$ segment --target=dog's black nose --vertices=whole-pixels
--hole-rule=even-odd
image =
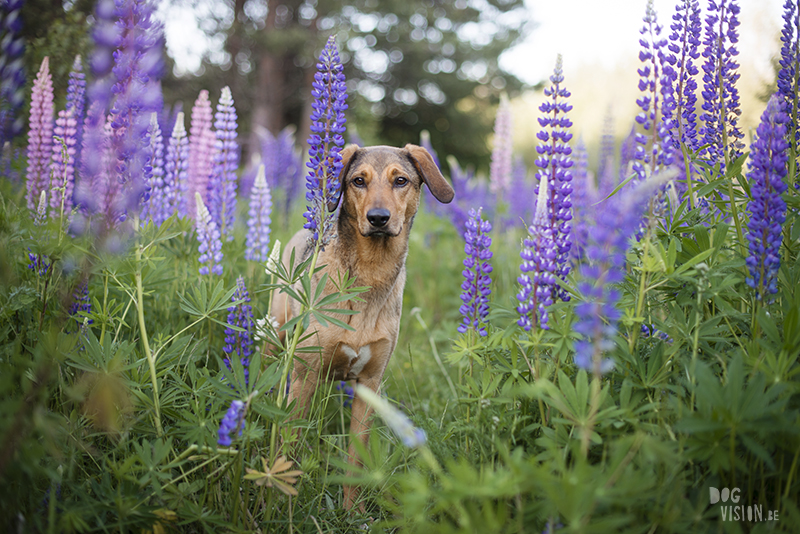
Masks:
[[[391,212],[387,209],[383,208],[375,208],[368,211],[367,218],[371,225],[378,228],[385,226],[389,220],[391,216]]]

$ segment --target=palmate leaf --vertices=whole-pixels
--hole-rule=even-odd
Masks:
[[[236,290],[236,285],[226,291],[222,280],[220,280],[209,294],[207,284],[203,283],[191,287],[191,293],[187,295],[178,294],[181,309],[193,316],[209,319],[223,326],[227,326],[227,323],[220,320],[214,316],[227,311],[228,307],[239,304],[244,301],[231,302],[231,298]]]
[[[274,487],[287,495],[297,496],[298,492],[293,486],[297,481],[298,477],[303,474],[301,470],[289,470],[292,466],[294,462],[287,460],[285,456],[279,456],[271,467],[269,467],[265,458],[262,458],[263,472],[248,468],[246,468],[247,474],[243,477],[247,480],[252,480],[258,486]]]

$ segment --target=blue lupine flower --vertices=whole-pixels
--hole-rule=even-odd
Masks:
[[[459,332],[464,333],[471,329],[478,332],[480,336],[486,336],[486,318],[488,314],[492,266],[489,262],[492,256],[490,249],[491,239],[488,235],[492,228],[490,223],[481,218],[481,208],[476,212],[470,209],[469,218],[466,224],[465,241],[465,252],[467,256],[463,262],[465,268],[462,272],[465,279],[461,286],[461,299],[463,303],[460,308],[463,319],[462,324],[457,328]]]
[[[367,404],[372,407],[392,431],[403,443],[406,447],[415,448],[425,445],[427,437],[425,433],[422,429],[416,428],[408,418],[399,410],[393,406],[387,401],[365,386],[356,383],[355,392]]]
[[[150,193],[148,201],[143,203],[141,214],[142,219],[150,219],[158,226],[166,219],[162,217],[166,193],[164,175],[164,149],[163,138],[156,113],[152,113],[148,130],[149,144],[148,153],[150,154],[148,164],[145,170],[147,185]]]
[[[633,174],[632,169],[632,165],[637,147],[637,136],[636,127],[634,123],[629,134],[622,142],[620,148],[619,184],[621,183],[629,178]],[[614,188],[610,188],[607,193],[603,194],[603,198],[607,197]]]
[[[738,91],[735,84],[740,76],[737,71],[739,65],[734,58],[739,54],[735,47],[738,41],[738,16],[740,9],[735,0],[711,0],[709,4],[710,13],[706,18],[705,37],[703,43],[705,47],[702,54],[705,59],[703,66],[703,112],[699,118],[704,124],[703,144],[708,145],[703,153],[712,165],[719,163],[723,169],[727,162],[739,156],[743,147],[741,140],[743,135],[738,125],[738,119],[741,114]]]
[[[197,210],[196,225],[197,238],[200,243],[199,248],[200,255],[199,260],[201,264],[199,271],[201,275],[206,275],[211,274],[222,275],[223,269],[221,262],[223,257],[221,250],[222,245],[220,233],[208,210],[205,206],[199,193],[195,193]]]
[[[270,229],[271,221],[270,217],[272,206],[271,193],[265,177],[265,165],[260,165],[258,171],[254,185],[250,193],[250,199],[247,237],[246,242],[245,259],[258,262],[266,261],[269,257]]]
[[[786,205],[781,195],[788,189],[784,179],[787,173],[788,145],[786,140],[787,126],[789,119],[786,113],[786,104],[780,95],[774,95],[769,101],[758,128],[755,141],[751,144],[751,153],[748,176],[752,198],[748,205],[749,216],[747,237],[750,255],[746,259],[750,274],[746,281],[755,291],[757,299],[763,302],[768,301],[769,295],[777,293],[778,272],[780,265],[780,249],[782,241],[782,225],[785,220]]]
[[[642,110],[636,118],[636,122],[641,125],[645,132],[636,134],[637,147],[634,156],[633,170],[639,181],[644,180],[647,175],[646,167],[650,167],[650,172],[654,174],[657,170],[672,163],[672,149],[668,131],[662,121],[663,94],[669,90],[663,86],[662,70],[665,64],[664,49],[667,41],[661,37],[661,30],[653,4],[653,0],[648,0],[644,24],[640,32],[644,37],[639,41],[642,48],[639,54],[639,60],[644,64],[637,70],[640,76],[639,89],[642,94],[636,102]]]
[[[220,425],[218,432],[218,445],[224,447],[229,447],[232,443],[231,434],[238,430],[238,436],[241,436],[245,425],[245,403],[240,400],[233,400],[230,407],[227,411]]]
[[[0,78],[3,82],[0,86],[0,101],[2,105],[0,112],[0,147],[22,132],[24,124],[23,116],[20,112],[24,104],[26,79],[24,64],[24,57],[25,45],[21,33],[23,22],[21,16],[21,9],[24,4],[24,0],[9,0],[2,5],[2,29],[5,35],[0,44]]]
[[[186,200],[187,178],[189,159],[189,146],[188,139],[184,124],[184,113],[179,112],[172,131],[167,149],[165,161],[163,165],[161,189],[157,193],[153,191],[150,195],[158,195],[158,199],[153,205],[153,220],[158,226],[176,213],[185,213],[186,209],[185,204]],[[157,163],[153,163],[154,170]]]
[[[521,269],[522,273],[517,280],[521,287],[517,297],[519,304],[517,310],[520,316],[517,324],[529,332],[534,325],[545,330],[549,329],[547,307],[553,304],[556,280],[558,248],[553,238],[553,232],[550,226],[549,189],[547,176],[543,175],[539,188],[533,221],[529,229],[529,235],[524,241],[520,256],[522,260]]]
[[[74,159],[74,164],[77,170],[80,168],[82,144],[83,140],[83,129],[85,117],[85,108],[86,104],[85,100],[86,84],[81,57],[76,56],[70,73],[67,92],[66,107],[67,111],[72,110],[72,115],[76,122],[77,126],[77,141],[75,145],[76,153]]]
[[[554,241],[558,248],[558,255],[555,275],[565,281],[570,271],[569,254],[572,242],[571,233],[572,205],[570,197],[572,190],[572,174],[570,170],[573,164],[569,142],[573,135],[568,131],[573,124],[566,114],[573,108],[566,100],[572,94],[562,86],[564,80],[561,55],[558,55],[554,73],[550,78],[552,85],[544,90],[544,94],[547,99],[539,108],[544,115],[538,119],[542,129],[536,134],[541,143],[537,146],[538,158],[535,163],[539,168],[536,175],[541,184],[545,179],[549,185],[549,196],[548,200],[550,221]],[[569,302],[570,295],[559,286],[553,296]]]
[[[345,408],[352,406],[352,401],[353,403],[355,393],[353,388],[348,382],[344,381],[337,382],[336,389],[338,391],[342,391],[344,395],[343,404]]]
[[[597,210],[604,215],[595,219],[588,232],[588,243],[584,253],[586,261],[581,268],[582,279],[577,288],[586,300],[575,307],[576,322],[573,329],[583,337],[575,343],[575,362],[578,367],[600,374],[610,371],[614,365],[613,360],[604,357],[614,346],[613,338],[616,333],[616,324],[621,315],[616,306],[621,294],[614,286],[625,278],[625,254],[628,247],[628,241],[639,229],[644,211],[654,191],[660,185],[653,181],[645,181],[606,201]]]
[[[466,231],[466,224],[469,218],[468,213],[471,206],[479,205],[484,207],[490,213],[494,212],[494,197],[491,195],[486,181],[475,179],[474,169],[462,169],[454,157],[449,157],[450,175],[452,185],[455,192],[454,201],[448,204],[443,204],[439,202],[430,202],[430,206],[434,212],[449,219],[459,234],[463,236]],[[427,195],[426,198],[433,198]]]
[[[50,270],[52,266],[52,262],[46,255],[38,253],[34,253],[29,249],[28,255],[30,262],[27,268],[35,272],[37,276],[44,277]]]
[[[237,140],[237,116],[230,87],[225,86],[222,91],[215,115],[215,134],[216,138],[213,170],[208,185],[208,208],[212,218],[228,241],[233,240],[233,229],[237,200],[237,178],[236,173],[239,161],[239,150]]]
[[[581,258],[586,243],[588,227],[592,212],[592,206],[597,200],[597,192],[593,177],[589,170],[589,156],[584,142],[581,137],[578,142],[574,153],[575,163],[573,175],[573,191],[571,197],[573,208],[573,243],[570,253],[573,258]]]
[[[292,127],[286,127],[274,138],[269,131],[263,132],[261,147],[262,160],[265,167],[265,176],[267,185],[272,191],[279,190],[283,192],[283,198],[282,209],[284,218],[288,219],[291,212],[291,208],[300,191],[301,179],[303,165],[301,156],[295,145],[294,131]]]
[[[254,323],[249,293],[245,285],[243,277],[239,276],[237,280],[237,287],[232,297],[233,303],[240,300],[244,301],[228,308],[229,314],[227,320],[227,324],[243,328],[242,332],[226,327],[225,332],[225,344],[222,349],[226,356],[223,361],[227,367],[231,369],[230,359],[233,354],[237,355],[244,369],[245,385],[249,385],[249,359],[252,354]]]
[[[83,324],[83,319],[80,315],[80,312],[91,313],[91,302],[88,289],[88,280],[83,280],[76,288],[72,298],[74,299],[69,311],[69,316],[75,320],[76,324],[76,329],[79,330]],[[87,324],[92,324],[93,320],[89,319]]]
[[[800,7],[795,0],[786,0],[783,13],[784,24],[781,34],[782,45],[781,50],[780,68],[777,81],[778,89],[786,103],[786,109],[790,119],[790,126],[793,130],[795,150],[800,136],[797,120],[800,115],[800,103],[798,93],[800,89]]]
[[[308,140],[309,146],[309,155],[306,199],[308,203],[305,215],[307,222],[304,227],[312,232],[312,242],[320,241],[323,247],[330,238],[329,234],[334,222],[334,215],[326,215],[328,207],[333,207],[340,191],[340,184],[338,178],[343,166],[340,150],[344,144],[345,118],[347,91],[343,69],[335,42],[335,38],[331,35],[320,56],[313,84],[312,95],[314,99],[311,117],[311,133]]]
[[[517,155],[512,166],[512,176],[511,189],[514,193],[507,198],[508,204],[508,212],[506,217],[501,221],[505,227],[518,227],[522,221],[523,227],[526,221],[532,220],[535,206],[532,203],[530,199],[535,197],[536,184],[528,174],[528,170],[522,157]]]
[[[612,192],[619,180],[618,174],[615,170],[615,165],[616,159],[615,148],[614,125],[613,116],[610,108],[604,119],[603,132],[600,142],[599,157],[599,161],[597,171],[597,190],[600,198],[605,198]]]
[[[116,0],[118,18],[116,24],[120,37],[119,47],[114,51],[114,65],[112,69],[115,81],[112,89],[115,99],[111,110],[113,135],[111,141],[116,160],[115,174],[123,189],[123,213],[138,208],[141,202],[147,202],[149,194],[146,182],[146,167],[149,160],[147,131],[152,113],[161,111],[162,99],[159,80],[162,75],[163,67],[162,53],[164,40],[162,24],[155,17],[156,5],[149,0]]]

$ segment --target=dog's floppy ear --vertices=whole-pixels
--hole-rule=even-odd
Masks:
[[[420,175],[422,179],[427,185],[434,197],[439,201],[443,203],[447,203],[451,202],[454,196],[454,191],[452,187],[443,176],[438,168],[429,152],[424,147],[408,144],[403,149],[408,152],[411,161]]]
[[[355,144],[350,144],[340,151],[343,166],[338,178],[340,185],[339,191],[335,198],[332,198],[328,203],[327,207],[329,212],[333,212],[337,207],[341,199],[345,187],[344,180],[346,178],[351,162],[355,159],[354,156],[360,147]]]

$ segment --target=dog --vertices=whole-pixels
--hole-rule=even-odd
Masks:
[[[341,192],[338,199],[327,206],[333,212],[340,202],[336,235],[320,253],[317,264],[325,267],[312,278],[312,293],[324,272],[329,275],[323,295],[336,291],[333,281],[346,273],[355,278],[356,286],[370,286],[359,301],[350,300],[339,305],[359,313],[352,315],[337,315],[353,329],[353,332],[331,324],[324,326],[312,319],[308,332],[313,332],[304,345],[320,347],[320,353],[300,353],[293,367],[289,400],[297,400],[294,416],[306,418],[312,395],[322,380],[353,380],[377,393],[383,376],[398,339],[406,272],[409,234],[418,209],[422,184],[426,184],[435,198],[442,203],[450,203],[455,191],[442,175],[429,152],[423,147],[409,144],[402,148],[379,146],[363,148],[351,144],[341,151],[343,166],[339,178]],[[351,434],[366,444],[369,435],[371,410],[357,395],[352,404]],[[292,251],[303,261],[313,252],[309,230],[301,230],[286,245],[281,260],[288,269]],[[282,326],[299,312],[299,303],[280,292],[274,299],[271,313]],[[344,506],[350,510],[357,496],[357,488],[344,486]],[[350,465],[360,464],[352,442],[347,450]]]

